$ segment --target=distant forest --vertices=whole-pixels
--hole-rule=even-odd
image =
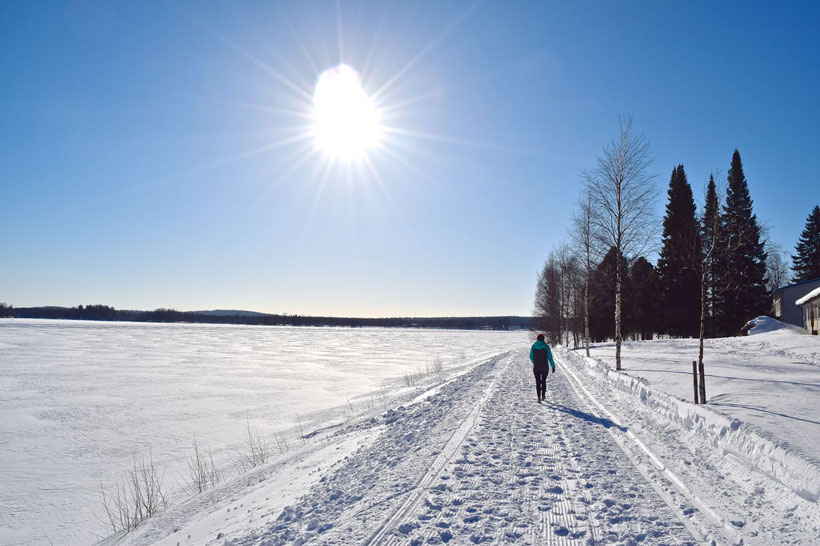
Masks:
[[[199,311],[187,312],[162,308],[151,311],[120,310],[104,305],[92,305],[72,307],[13,307],[0,302],[0,317],[114,321],[203,323],[213,324],[274,325],[303,326],[383,327],[461,329],[486,329],[497,330],[526,329],[531,327],[533,318],[514,316],[490,317],[452,317],[418,318],[399,317],[391,318],[355,318],[255,313],[239,311]]]

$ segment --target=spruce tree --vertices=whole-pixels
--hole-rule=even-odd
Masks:
[[[720,335],[735,335],[748,320],[765,313],[771,308],[765,282],[766,268],[766,254],[755,214],[752,211],[752,203],[739,152],[735,150],[727,179],[728,184],[726,200],[723,209],[720,239],[725,255],[721,261],[720,281],[716,288],[719,293],[716,321]]]
[[[664,331],[672,336],[691,337],[698,335],[700,315],[700,281],[698,273],[700,268],[701,252],[699,228],[695,213],[696,209],[691,188],[682,165],[678,165],[672,172],[668,193],[669,198],[663,223],[662,247],[658,264],[658,274],[661,298],[663,303],[661,317]]]
[[[590,284],[590,337],[596,341],[602,341],[615,338],[615,326],[612,320],[615,307],[615,295],[617,280],[617,248],[612,246],[593,272]],[[626,275],[622,282],[622,289],[625,302],[631,302],[630,284]],[[624,312],[623,323],[623,332],[628,332],[629,314]],[[625,258],[621,257],[621,263],[622,271],[628,271]]]
[[[792,256],[793,264],[792,269],[794,273],[793,282],[802,282],[815,279],[820,278],[820,206],[815,206],[813,210],[807,219],[805,227],[795,248],[797,254]]]
[[[643,257],[639,257],[632,266],[629,276],[633,294],[631,300],[629,322],[633,327],[635,337],[644,340],[651,340],[656,332],[658,322],[659,296],[658,278],[656,268]]]
[[[721,263],[722,258],[719,254],[722,248],[717,241],[721,224],[720,213],[720,204],[715,184],[714,177],[710,175],[705,198],[704,212],[701,221],[701,231],[702,253],[705,258],[703,265],[705,269],[706,315],[705,333],[707,337],[715,337],[715,285],[717,264]]]

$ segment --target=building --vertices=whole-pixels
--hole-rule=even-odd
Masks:
[[[773,296],[773,314],[776,319],[786,323],[801,327],[804,325],[803,320],[803,314],[796,302],[803,297],[817,288],[820,288],[820,278],[791,285],[781,287],[776,290]]]
[[[820,328],[820,286],[796,301],[796,304],[802,309],[803,325],[812,334],[817,335]]]

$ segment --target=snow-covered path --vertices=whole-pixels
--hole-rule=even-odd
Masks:
[[[245,537],[230,539],[229,544],[269,544],[315,542],[326,544],[516,543],[555,544],[615,543],[686,544],[703,540],[679,515],[696,511],[687,505],[671,508],[652,482],[626,456],[608,430],[615,425],[592,414],[561,372],[548,379],[548,404],[537,403],[525,351],[517,350],[489,361],[447,385],[421,403],[387,416],[383,436],[336,466],[298,502]]]
[[[407,514],[384,543],[423,542],[569,544],[636,542],[683,544],[695,542],[692,535],[626,457],[606,431],[614,424],[587,412],[565,377],[554,374],[548,382],[548,403],[537,405],[530,369],[522,355],[515,354],[499,372],[498,387],[482,409],[480,418],[463,443],[460,451],[441,472],[414,511]]]

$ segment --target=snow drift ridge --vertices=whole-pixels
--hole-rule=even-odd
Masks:
[[[691,404],[650,387],[642,380],[611,369],[602,362],[566,349],[564,355],[574,363],[584,366],[610,385],[633,396],[649,409],[664,416],[683,428],[708,440],[712,445],[740,458],[794,491],[798,496],[816,503],[820,498],[820,468],[787,447],[761,436],[753,426],[736,419],[731,419],[715,412],[707,407]]]

